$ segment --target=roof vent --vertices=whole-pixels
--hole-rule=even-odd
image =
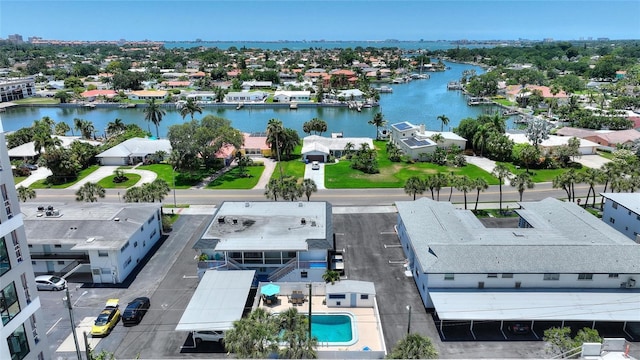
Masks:
[[[311,221],[311,226],[314,227],[316,226],[316,221]]]
[[[249,202],[245,202],[245,207],[250,207],[250,203]]]
[[[225,218],[224,216],[220,216],[219,218],[218,216],[218,223],[220,224],[224,224],[225,222]]]
[[[298,206],[301,207],[303,207],[303,203],[301,202],[299,202]]]
[[[238,224],[238,219],[237,218],[233,218],[232,221],[234,225]]]
[[[306,225],[306,219],[305,218],[301,218],[301,225]]]
[[[37,209],[39,211],[44,211],[45,207],[44,209],[44,206],[38,206]]]
[[[87,239],[86,242],[89,243],[93,243],[91,242],[95,241],[95,237],[91,237]]]
[[[113,219],[115,220],[113,221],[119,222],[120,220],[121,219],[117,217]]]

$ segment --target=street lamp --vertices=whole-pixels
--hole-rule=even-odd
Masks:
[[[70,320],[71,324],[71,329],[73,337],[77,355],[78,360],[82,360],[83,359],[81,353],[76,332],[76,330],[73,313],[73,305],[72,305],[68,287],[67,285],[66,292],[66,297],[63,298],[63,301],[65,301],[65,305],[68,307]],[[86,292],[86,291],[81,295],[81,296],[87,293]]]
[[[410,333],[411,325],[411,305],[407,305],[406,308],[408,311],[408,320],[407,331],[407,335],[411,334]]]

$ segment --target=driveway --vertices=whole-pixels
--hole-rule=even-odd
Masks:
[[[263,162],[265,168],[258,182],[253,189],[265,189],[274,171],[276,166],[276,162],[272,159],[268,158],[254,158],[254,162]]]
[[[605,164],[611,161],[611,160],[596,154],[592,155],[583,155],[578,158],[576,158],[573,160],[581,164],[586,167],[598,169],[600,168]]]
[[[47,168],[43,167],[39,167],[38,169],[31,171],[31,175],[19,183],[16,184],[16,188],[20,186],[28,187],[37,181],[46,179],[49,175],[52,175],[52,172]]]
[[[312,170],[312,164],[310,163],[305,165],[305,171],[304,178],[306,179],[308,178],[314,181],[316,185],[318,190],[322,190],[326,189],[324,180],[325,178],[325,163],[319,163],[319,170]]]

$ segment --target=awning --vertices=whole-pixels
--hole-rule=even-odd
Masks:
[[[269,284],[263,285],[261,288],[261,294],[268,296],[272,296],[278,294],[280,291],[280,286],[276,284],[270,283]]]
[[[640,321],[640,293],[623,291],[616,292],[582,291],[545,292],[525,291],[441,291],[433,290],[429,292],[439,319],[445,320],[513,320],[578,321],[599,321],[636,322]]]
[[[227,330],[233,328],[233,322],[241,319],[248,296],[255,274],[255,270],[232,270],[228,271],[208,270],[201,279],[175,330],[180,331],[219,330]]]

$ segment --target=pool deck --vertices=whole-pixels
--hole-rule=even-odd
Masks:
[[[355,343],[349,346],[343,345],[330,345],[326,343],[319,343],[317,351],[361,351],[364,347],[368,347],[371,351],[385,351],[385,347],[382,340],[383,339],[382,328],[377,314],[375,308],[369,307],[360,307],[356,308],[350,307],[328,307],[323,304],[325,296],[312,296],[312,313],[351,313],[355,318],[357,335],[357,339]],[[280,313],[294,306],[300,312],[308,313],[309,302],[305,301],[304,304],[295,306],[288,302],[288,298],[285,294],[278,296],[278,303],[274,305],[267,305],[260,300],[259,306],[272,313]]]

